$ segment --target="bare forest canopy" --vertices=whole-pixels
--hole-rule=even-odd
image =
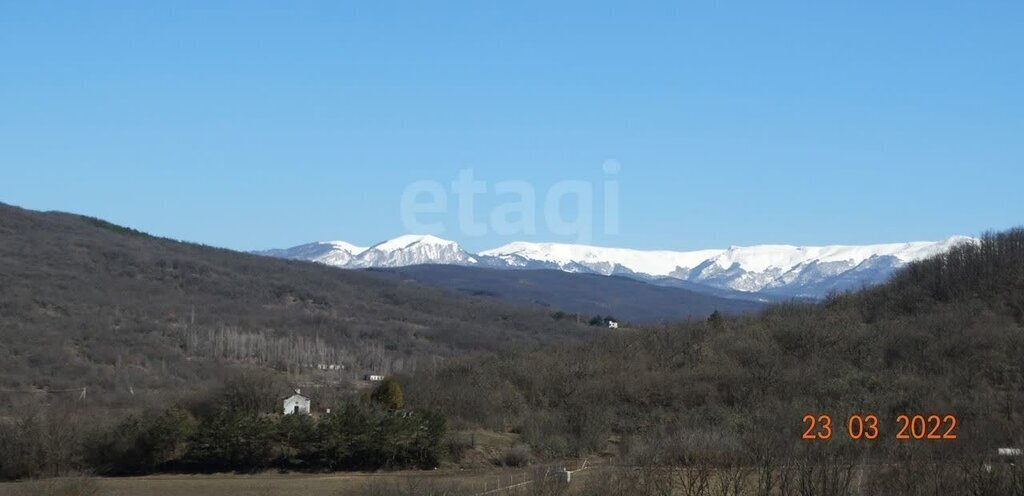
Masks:
[[[977,244],[962,244],[946,254],[911,264],[883,286],[831,297],[820,304],[778,304],[757,315],[651,327],[637,332],[605,334],[586,341],[490,357],[455,360],[438,369],[402,378],[410,405],[440,408],[457,427],[519,432],[536,452],[550,458],[612,452],[633,464],[683,467],[707,460],[737,460],[746,465],[766,462],[751,457],[772,452],[784,462],[793,453],[838,453],[853,461],[891,460],[917,453],[923,457],[946,456],[958,460],[982,460],[998,448],[1024,444],[1024,228],[983,235]],[[959,421],[956,441],[896,442],[899,414],[953,414]],[[844,433],[850,414],[871,412],[879,416],[882,432],[877,442],[853,441]],[[800,439],[807,426],[801,419],[808,413],[832,415],[837,435],[825,444]]]
[[[341,270],[307,262],[287,261],[155,237],[97,219],[64,213],[30,211],[0,203],[0,391],[8,408],[55,394],[76,395],[86,387],[88,400],[131,407],[143,395],[188,389],[223,376],[225,366],[252,365],[298,374],[318,373],[325,380],[345,381],[369,372],[392,374],[454,355],[571,340],[595,332],[594,328],[550,317],[550,310],[518,307],[488,298],[465,296],[377,274]]]

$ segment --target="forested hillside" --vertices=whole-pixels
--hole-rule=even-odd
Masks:
[[[763,308],[764,304],[753,300],[716,296],[676,287],[661,286],[625,277],[567,273],[556,270],[500,270],[449,265],[418,265],[391,269],[371,269],[376,272],[390,273],[425,284],[452,290],[465,294],[495,297],[519,303],[544,306],[556,311],[576,312],[589,315],[606,315],[632,323],[651,323],[703,318],[717,310],[726,314],[737,314],[755,312]],[[734,292],[737,297],[743,293]]]
[[[885,286],[832,297],[820,304],[776,304],[760,315],[671,325],[602,336],[586,342],[488,358],[457,361],[431,373],[407,377],[410,403],[440,408],[459,425],[520,432],[536,454],[555,457],[612,454],[629,464],[668,468],[731,467],[767,467],[760,474],[769,478],[793,467],[806,467],[807,494],[844,494],[854,475],[865,471],[887,490],[874,494],[974,494],[1021,494],[1001,491],[1023,480],[1019,472],[982,471],[999,447],[1024,445],[1024,229],[984,235],[977,244],[964,244],[943,255],[909,265]],[[900,415],[955,415],[955,440],[897,440]],[[851,440],[846,432],[849,415],[876,413],[881,433],[877,440]],[[827,441],[804,441],[804,415],[831,415],[836,435]]]
[[[42,213],[0,204],[0,394],[4,394],[1,409],[52,398],[54,394],[78,395],[86,387],[88,401],[138,404],[140,396],[178,390],[223,376],[224,368],[244,364],[264,367],[336,383],[370,372],[387,373],[405,370],[440,357],[577,338],[595,331],[567,320],[552,319],[549,310],[517,307],[487,298],[473,298],[375,274],[340,270],[313,263],[280,260],[159,238],[96,219],[61,213]]]

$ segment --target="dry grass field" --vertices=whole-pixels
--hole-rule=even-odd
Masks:
[[[444,470],[429,472],[357,473],[331,474],[286,474],[268,473],[253,475],[218,474],[214,475],[169,475],[116,478],[71,478],[0,484],[0,496],[210,496],[219,495],[257,496],[295,495],[312,496],[336,496],[446,494],[458,495],[493,494],[526,494],[526,491],[491,491],[532,478],[533,474],[522,470],[493,469],[476,471]]]

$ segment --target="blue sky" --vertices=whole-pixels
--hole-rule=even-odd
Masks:
[[[703,0],[675,2],[441,2],[429,8],[425,2],[175,2],[156,7],[137,2],[3,2],[0,12],[0,201],[30,208],[85,213],[165,236],[240,249],[282,247],[319,239],[341,239],[367,244],[403,233],[402,192],[417,181],[434,181],[446,188],[468,168],[489,191],[475,198],[474,213],[482,221],[511,198],[493,192],[499,181],[523,180],[536,192],[539,212],[546,193],[562,181],[585,181],[594,187],[594,244],[647,248],[690,249],[766,243],[868,243],[941,238],[1024,223],[1024,29],[1024,2],[881,1],[820,2]],[[516,239],[574,241],[579,236],[558,234],[539,218],[535,234],[468,233],[460,227],[451,190],[447,209],[430,220],[469,249],[482,249]],[[605,161],[619,162],[618,230],[603,229]],[[575,211],[570,201],[558,212],[570,219]]]

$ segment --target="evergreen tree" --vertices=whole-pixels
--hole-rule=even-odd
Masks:
[[[371,395],[372,400],[387,409],[394,410],[398,410],[404,408],[404,399],[402,390],[398,382],[394,378],[388,377],[383,380],[379,386],[375,389]]]
[[[725,321],[724,317],[719,310],[715,309],[710,315],[707,320],[711,327],[717,330],[723,329]]]

